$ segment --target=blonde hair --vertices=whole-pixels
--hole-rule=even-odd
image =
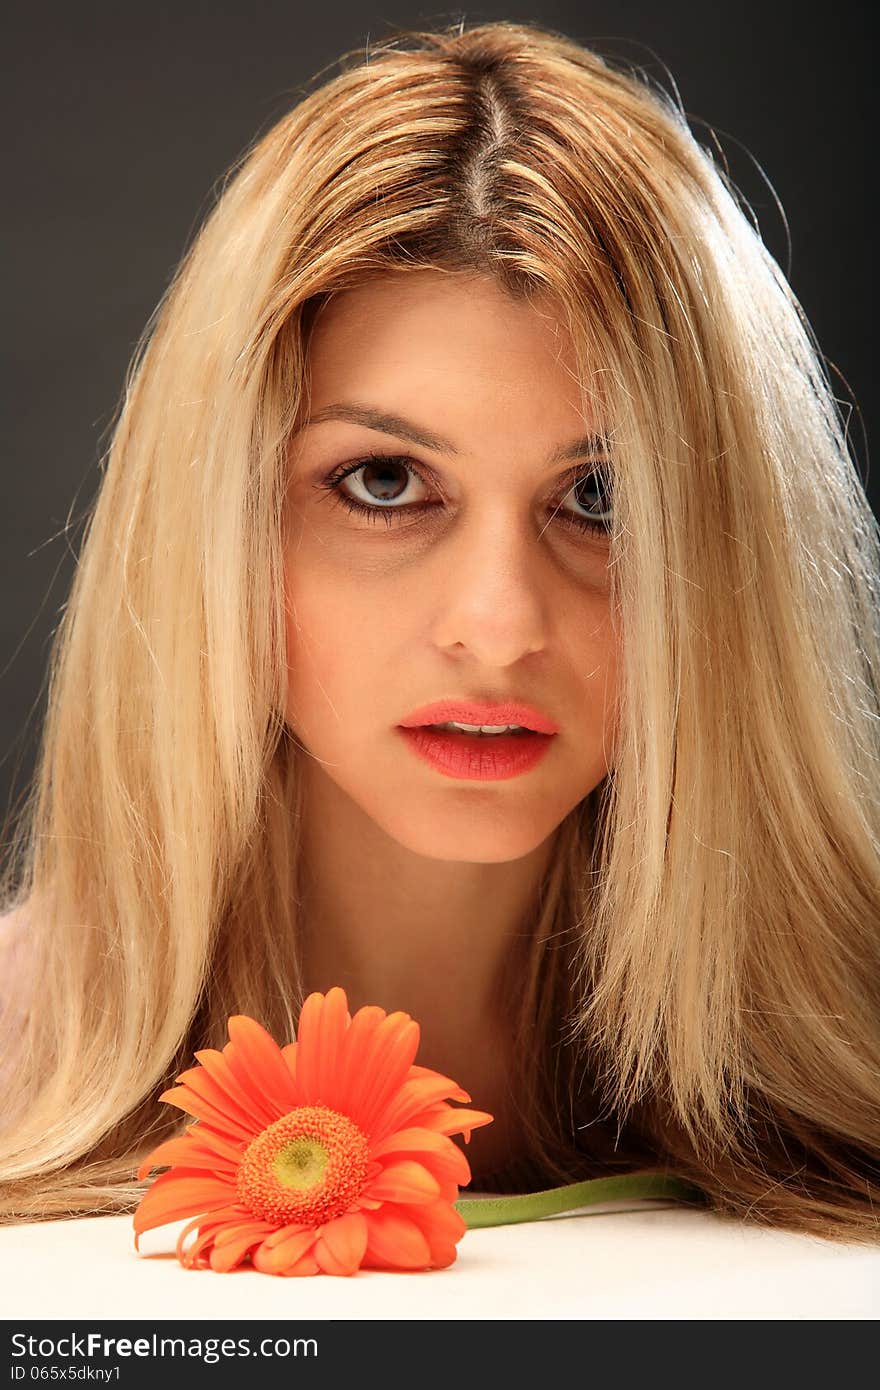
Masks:
[[[130,1209],[145,1189],[134,1180],[138,1159],[183,1122],[156,1098],[199,1047],[222,1046],[230,1013],[252,1013],[282,1042],[292,1037],[303,994],[297,935],[300,754],[283,721],[286,676],[282,553],[287,445],[307,392],[308,330],[328,296],[382,274],[426,268],[491,275],[513,296],[552,296],[572,337],[583,384],[597,379],[613,432],[615,521],[610,554],[611,604],[624,636],[614,770],[563,822],[530,934],[510,962],[510,995],[520,1003],[517,1096],[541,1184],[636,1166],[669,1170],[697,1183],[717,1212],[839,1239],[878,1241],[880,1129],[879,539],[814,338],[794,295],[727,182],[669,95],[564,36],[531,25],[498,22],[392,35],[341,63],[242,158],[182,263],[136,353],[50,665],[49,698],[37,775],[3,879],[5,900],[26,909],[26,952],[39,987],[23,1028],[7,1015],[7,1127],[0,1143],[0,1211],[6,1220]]]

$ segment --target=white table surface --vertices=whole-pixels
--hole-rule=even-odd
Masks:
[[[139,1252],[134,1251],[130,1216],[97,1217],[0,1227],[0,1292],[4,1319],[278,1319],[713,1319],[874,1319],[880,1316],[880,1247],[849,1245],[726,1221],[708,1212],[643,1201],[624,1208],[595,1208],[527,1223],[467,1230],[459,1245],[457,1261],[446,1270],[410,1273],[361,1270],[355,1276],[286,1278],[261,1274],[249,1265],[229,1274],[183,1269],[173,1253],[183,1220],[144,1234]]]

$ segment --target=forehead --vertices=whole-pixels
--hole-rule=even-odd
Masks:
[[[362,390],[405,380],[411,389],[473,391],[520,394],[525,390],[579,395],[573,347],[558,310],[547,299],[515,300],[489,277],[429,270],[382,275],[362,286],[339,293],[321,307],[308,342],[312,393],[339,395],[341,388]]]

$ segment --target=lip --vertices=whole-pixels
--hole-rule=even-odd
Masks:
[[[550,718],[524,702],[512,700],[493,702],[478,700],[444,699],[418,708],[400,721],[400,727],[408,730],[450,721],[471,724],[491,725],[516,724],[540,734],[551,735],[559,733],[559,726]],[[523,736],[510,735],[519,742]],[[507,741],[508,736],[500,735],[499,737]]]
[[[437,731],[421,726],[399,728],[399,733],[416,755],[442,775],[460,780],[481,781],[503,781],[523,774],[534,768],[548,752],[553,741],[552,735],[535,732],[492,736],[480,738],[464,733]]]

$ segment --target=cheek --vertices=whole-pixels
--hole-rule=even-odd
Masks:
[[[618,729],[621,649],[618,634],[613,630],[609,620],[604,632],[603,639],[594,664],[601,665],[596,677],[599,686],[597,703],[603,731],[603,738],[609,761],[613,755]]]
[[[610,609],[606,603],[594,609],[585,623],[581,619],[582,639],[569,648],[569,661],[572,670],[579,673],[580,681],[579,705],[587,717],[584,724],[585,735],[595,749],[610,748],[616,735],[619,697],[619,668],[621,653],[619,635],[611,620]]]
[[[332,727],[337,736],[341,726],[354,730],[364,717],[364,697],[370,692],[381,695],[382,684],[393,667],[394,626],[383,619],[389,597],[343,564],[319,565],[300,553],[285,569],[285,619],[287,674],[287,713],[290,722],[315,742]]]
[[[618,679],[619,647],[618,637],[612,626],[610,616],[603,619],[602,625],[597,635],[596,651],[594,664],[600,667],[604,683],[608,691],[609,699],[615,694]]]
[[[301,711],[309,710],[313,702],[313,695],[336,685],[343,680],[346,657],[351,654],[351,633],[342,619],[348,610],[343,598],[326,579],[310,572],[306,565],[287,566],[285,577],[285,617],[287,674],[289,705]]]

